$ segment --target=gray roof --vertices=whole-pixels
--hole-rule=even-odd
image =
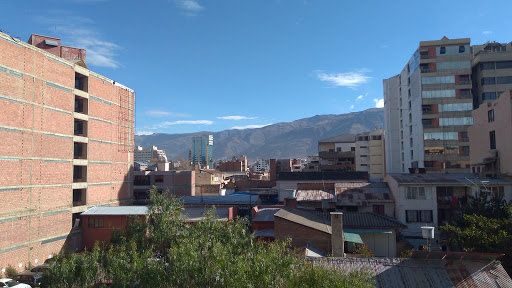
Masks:
[[[340,183],[335,183],[336,197],[337,205],[342,206],[352,206],[350,205],[358,206],[363,205],[369,202],[387,202],[391,203],[395,201],[394,200],[387,184],[388,183],[369,183],[347,182]]]
[[[508,180],[496,178],[492,178],[480,177],[476,174],[464,173],[451,174],[433,173],[424,173],[397,174],[393,173],[388,175],[397,181],[398,184],[412,184],[443,185],[472,185],[472,182],[479,184],[483,181],[489,181],[486,183],[490,185],[497,184],[512,184],[512,182]]]
[[[275,213],[276,213],[282,208],[260,208],[262,209],[258,209],[258,211],[255,216],[252,220],[254,222],[273,222]]]
[[[324,139],[317,141],[320,143],[355,143],[356,141],[356,136],[358,135],[352,134],[343,134],[341,135],[336,136],[329,138]]]
[[[270,229],[259,230],[254,232],[254,236],[257,237],[275,237],[275,233],[274,228],[268,228]]]
[[[390,217],[367,212],[366,213],[350,212],[343,212],[343,228],[380,229],[384,228],[393,229],[405,229],[408,227],[397,220]],[[307,211],[285,207],[273,216],[281,218],[327,233],[331,234],[331,219],[330,214],[326,214],[318,215]]]
[[[94,206],[85,211],[80,215],[144,215],[148,214],[148,210],[146,206]]]
[[[336,202],[336,200],[334,196],[334,191],[332,190],[325,191],[321,190],[297,190],[296,195],[297,202],[298,201],[320,201],[324,199],[330,200],[328,201],[330,202]]]
[[[239,195],[235,196],[184,196],[180,199],[184,202],[184,205],[248,205],[255,204],[259,203],[259,196],[253,195]]]
[[[499,261],[495,261],[497,255],[491,254],[471,253],[481,255],[485,258],[476,259],[470,254],[465,253],[443,252],[431,252],[427,254],[431,257],[418,257],[417,253],[423,251],[415,251],[412,258],[408,259],[370,258],[307,258],[315,266],[321,265],[342,271],[349,271],[362,269],[369,272],[375,276],[375,286],[384,288],[407,287],[512,287],[512,280],[504,269]],[[490,255],[494,257],[487,257]]]

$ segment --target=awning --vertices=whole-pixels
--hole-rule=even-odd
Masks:
[[[392,233],[392,231],[388,229],[364,229],[350,228],[346,228],[348,229],[343,229],[344,232],[350,233],[365,234],[384,233]]]
[[[356,243],[364,244],[359,234],[355,233],[345,232],[345,229],[344,231],[344,241]]]

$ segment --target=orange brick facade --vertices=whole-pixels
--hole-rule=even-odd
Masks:
[[[12,265],[20,270],[29,265],[36,265],[65,248],[79,248],[81,243],[76,241],[73,225],[79,214],[92,205],[130,205],[133,198],[133,175],[134,91],[87,69],[83,62],[71,62],[51,54],[49,48],[44,51],[0,32],[0,219],[0,269]],[[85,60],[85,50],[62,46],[58,39],[59,49],[64,57]],[[83,122],[86,135],[77,136],[76,121]],[[85,86],[79,89],[75,85],[76,77],[87,79]],[[84,100],[86,111],[77,111],[77,98]],[[84,171],[83,178],[79,182],[75,176],[77,166]],[[85,155],[77,156],[76,144],[84,146]],[[74,195],[82,195],[82,201],[74,200]]]

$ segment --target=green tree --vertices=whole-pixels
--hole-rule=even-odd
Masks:
[[[290,241],[279,241],[267,243],[256,241],[247,228],[248,222],[244,219],[221,221],[216,217],[215,209],[208,210],[204,220],[191,224],[186,224],[181,217],[182,204],[175,198],[159,193],[153,188],[150,193],[150,199],[148,207],[149,214],[147,218],[136,217],[130,220],[126,231],[115,231],[112,243],[94,247],[93,251],[77,255],[59,255],[51,265],[44,277],[43,287],[90,287],[96,283],[107,283],[115,287],[373,287],[373,281],[371,275],[362,271],[344,273],[324,267],[314,267],[303,258],[297,257],[296,251],[290,249]],[[157,252],[161,254],[161,258],[154,257]]]

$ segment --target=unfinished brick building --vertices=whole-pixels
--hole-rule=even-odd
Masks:
[[[27,43],[0,32],[0,270],[10,264],[18,268],[39,264],[68,245],[72,248],[80,246],[74,226],[81,212],[94,205],[128,205],[132,202],[133,165],[134,91],[88,69],[85,63],[85,50],[60,45],[60,39],[33,34]]]

